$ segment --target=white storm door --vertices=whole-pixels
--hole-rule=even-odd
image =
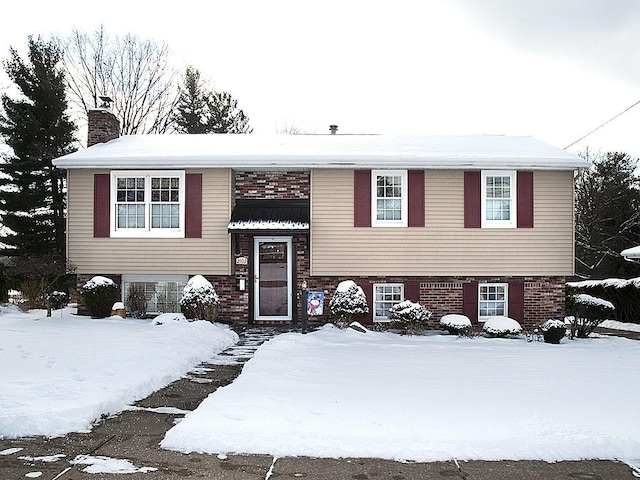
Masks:
[[[260,321],[276,320],[281,321],[292,321],[292,302],[293,298],[291,281],[292,275],[292,237],[254,237],[254,319]]]

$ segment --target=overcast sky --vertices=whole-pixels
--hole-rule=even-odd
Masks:
[[[1,7],[4,24],[0,31],[0,57],[6,59],[11,45],[24,52],[28,35],[68,35],[74,27],[92,33],[101,23],[110,34],[134,33],[170,45],[178,69],[193,65],[219,89],[231,92],[249,117],[256,133],[274,133],[286,125],[313,133],[328,133],[328,124],[339,124],[339,133],[440,134],[499,134],[532,135],[561,149],[640,100],[640,0],[400,0],[388,1],[366,0],[258,0],[161,2],[136,0],[100,2],[61,0],[11,2]],[[640,158],[640,104],[568,150],[625,151]],[[0,86],[7,87],[7,79],[1,79]]]

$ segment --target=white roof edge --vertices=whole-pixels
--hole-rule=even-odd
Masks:
[[[375,168],[437,169],[512,168],[518,169],[573,170],[588,166],[587,160],[533,138],[497,135],[445,136],[325,135],[252,135],[142,135],[126,136],[63,156],[53,161],[56,166],[69,169],[194,168],[222,168],[262,170],[275,169],[313,169],[317,168],[340,169]]]
[[[640,246],[635,246],[637,247],[633,247],[623,250],[620,255],[626,259],[640,259]]]

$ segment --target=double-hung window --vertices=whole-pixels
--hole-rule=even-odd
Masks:
[[[486,283],[484,284],[479,284],[478,299],[478,315],[479,321],[483,321],[492,316],[508,316],[508,284],[504,283]]]
[[[133,237],[144,236],[167,237],[184,237],[185,199],[185,171],[112,171],[111,176],[111,237]]]
[[[407,227],[408,210],[407,208],[408,202],[407,170],[374,170],[371,175],[372,179],[372,226]]]
[[[515,228],[517,219],[516,214],[516,171],[482,171],[482,178],[481,204],[482,212],[482,227],[487,228]]]
[[[404,300],[404,284],[374,284],[374,299],[373,303],[374,313],[374,321],[384,322],[389,321],[389,310],[392,306],[401,302]]]

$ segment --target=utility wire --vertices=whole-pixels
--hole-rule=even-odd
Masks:
[[[624,110],[605,122],[578,139],[565,147],[564,146],[564,151],[579,142],[583,140],[595,132],[611,122],[631,109],[639,104],[640,104],[640,100],[639,100]]]

